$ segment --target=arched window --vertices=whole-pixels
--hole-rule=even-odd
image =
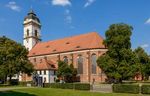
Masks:
[[[77,69],[78,73],[79,74],[83,74],[83,58],[80,54],[80,56],[78,56],[77,61],[78,69],[77,67],[78,71]]]
[[[97,64],[96,60],[97,60],[96,54],[92,54],[91,59],[91,64],[92,70],[92,74],[96,74],[96,70]]]
[[[37,30],[35,30],[35,31],[35,35],[37,38],[38,34]]]
[[[64,59],[63,59],[65,63],[68,63],[68,57],[66,56],[64,56]]]
[[[27,36],[29,36],[29,30],[28,28],[26,32]]]

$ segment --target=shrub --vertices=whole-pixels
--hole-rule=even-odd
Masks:
[[[150,94],[150,85],[142,85],[141,88],[141,93],[144,94]]]
[[[28,85],[27,84],[27,82],[19,82],[19,85],[24,86]]]
[[[32,81],[29,81],[25,82],[19,82],[19,85],[23,86],[27,86],[27,84],[31,84],[33,86],[34,85]]]
[[[60,83],[50,83],[50,87],[53,88],[61,88]]]
[[[113,92],[120,93],[135,93],[133,94],[139,93],[139,85],[137,84],[114,84],[113,87]]]
[[[50,87],[50,83],[44,83],[43,86],[45,88],[49,88]]]
[[[60,84],[61,88],[64,89],[73,89],[73,85],[74,87],[73,83],[63,83],[65,84]]]
[[[90,90],[90,84],[86,83],[51,83],[50,86],[52,88],[57,88],[66,89],[70,89],[83,90]]]
[[[90,84],[86,83],[75,83],[75,89],[78,90],[90,90]]]
[[[13,79],[9,82],[11,86],[12,85],[18,85],[19,84],[19,80],[17,79]]]
[[[0,87],[4,87],[11,86],[9,84],[0,84]]]
[[[51,83],[50,86],[52,88],[56,88],[69,89],[73,89],[73,83]]]

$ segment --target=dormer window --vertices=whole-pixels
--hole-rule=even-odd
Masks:
[[[70,44],[70,42],[66,42],[66,44]]]
[[[76,48],[80,48],[80,46],[76,46]]]
[[[47,45],[46,48],[49,48],[51,46]]]
[[[57,51],[58,50],[54,49],[53,52]]]

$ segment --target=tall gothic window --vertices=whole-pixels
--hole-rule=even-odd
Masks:
[[[78,71],[77,69],[78,73],[79,74],[83,74],[83,58],[80,54],[80,57],[79,55],[77,59]]]
[[[27,36],[29,36],[29,29],[27,29],[27,30],[26,33],[27,31]]]
[[[68,57],[66,56],[64,56],[64,62],[67,63],[68,63]]]
[[[92,70],[92,74],[96,74],[96,70],[97,64],[96,60],[97,60],[96,54],[92,54],[91,59],[91,64]]]

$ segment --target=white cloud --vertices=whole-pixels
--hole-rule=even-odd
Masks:
[[[150,24],[150,18],[146,20],[145,24]]]
[[[21,8],[15,3],[17,2],[12,1],[10,2],[7,4],[6,3],[6,7],[7,7],[14,11],[20,12],[21,10]]]
[[[52,0],[52,5],[63,6],[71,6],[71,4],[70,0]]]
[[[149,44],[144,44],[140,46],[143,48],[148,48],[149,46]]]
[[[70,11],[71,10],[67,9],[65,11],[65,19],[66,23],[70,24],[71,22],[72,24],[72,17],[70,13]]]
[[[95,2],[97,0],[87,0],[87,1],[84,6],[84,8],[88,7],[89,6]]]

